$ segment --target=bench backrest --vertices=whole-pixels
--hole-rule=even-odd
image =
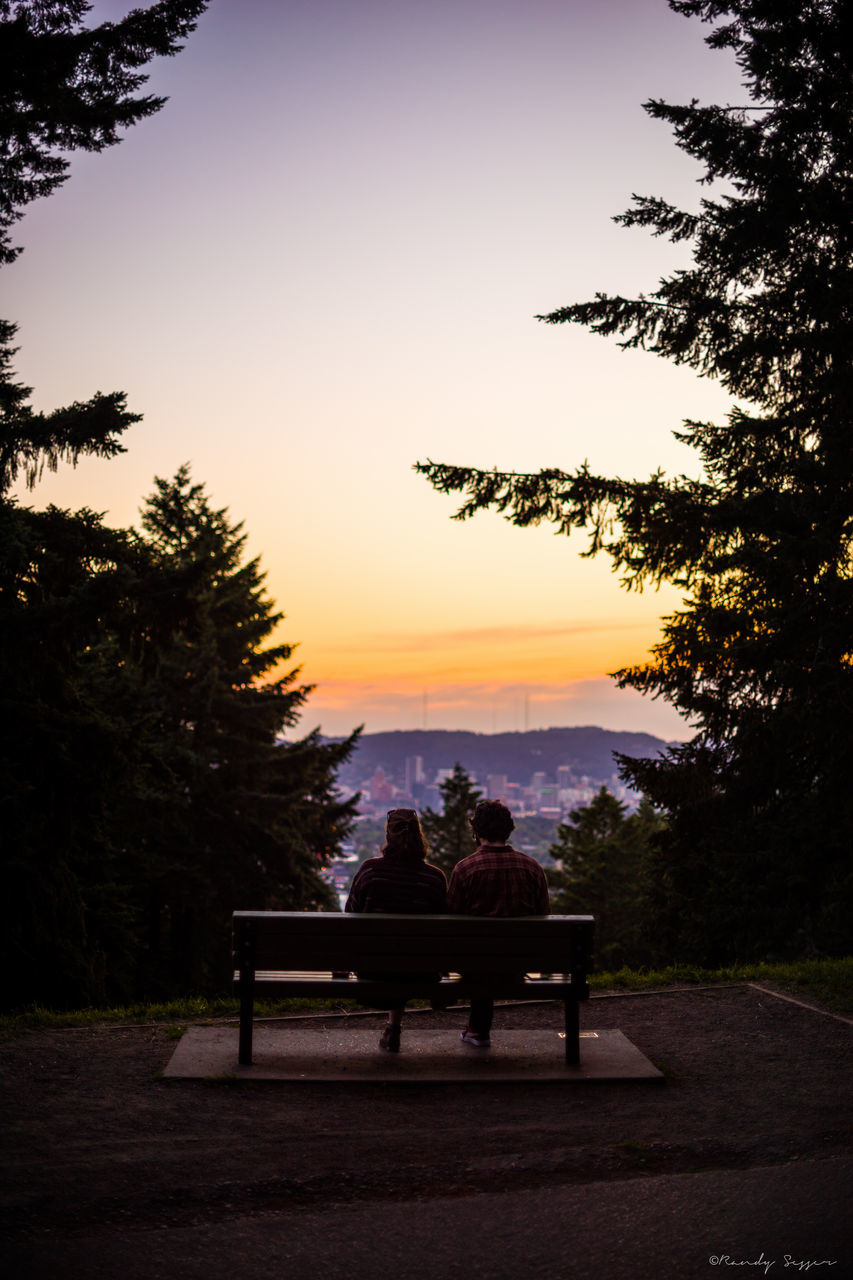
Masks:
[[[505,918],[444,915],[343,914],[334,913],[237,911],[233,916],[235,964],[239,968],[242,948],[249,948],[255,970],[362,970],[379,974],[439,969],[470,974],[502,972],[582,973],[590,968],[594,921],[589,915]]]

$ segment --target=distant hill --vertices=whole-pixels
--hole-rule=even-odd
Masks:
[[[403,782],[406,756],[422,756],[426,776],[430,781],[438,769],[451,768],[457,761],[482,783],[489,774],[505,774],[509,780],[526,786],[535,772],[544,771],[552,781],[559,766],[568,764],[577,777],[585,776],[595,783],[608,783],[616,770],[613,753],[618,752],[635,757],[659,755],[668,745],[665,741],[650,734],[612,731],[592,726],[489,734],[460,731],[426,730],[396,731],[363,735],[351,761],[338,772],[344,789],[354,788],[380,767],[398,785]]]

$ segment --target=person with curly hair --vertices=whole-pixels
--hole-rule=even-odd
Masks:
[[[455,914],[508,917],[550,914],[547,882],[542,868],[535,859],[511,847],[507,842],[515,826],[510,811],[500,800],[486,800],[478,804],[470,821],[477,849],[455,865],[451,876],[447,902],[448,912]],[[495,1001],[485,998],[471,999],[469,1021],[460,1038],[464,1043],[475,1048],[489,1048]]]

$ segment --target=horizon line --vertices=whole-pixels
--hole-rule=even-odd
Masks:
[[[421,734],[450,733],[455,734],[466,733],[481,737],[525,736],[540,733],[590,729],[609,734],[643,735],[665,743],[686,741],[687,737],[664,737],[650,730],[640,729],[613,729],[592,723],[541,726],[527,729],[489,730],[414,726],[409,728],[402,728],[370,730],[362,726],[361,738],[394,733]],[[322,726],[317,726],[320,735],[328,740],[344,741],[350,735],[346,733],[323,733]]]

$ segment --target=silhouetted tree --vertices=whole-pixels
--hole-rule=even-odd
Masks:
[[[475,788],[467,771],[457,762],[454,766],[452,774],[439,785],[443,808],[440,814],[427,807],[420,815],[421,824],[430,846],[429,860],[449,874],[461,858],[474,851],[475,845],[471,830],[470,819],[483,794]]]
[[[0,810],[4,839],[4,884],[16,909],[3,934],[2,959],[7,982],[14,977],[16,999],[86,1000],[102,990],[101,952],[87,930],[93,904],[81,895],[81,869],[86,859],[100,863],[102,884],[111,879],[111,860],[103,835],[103,803],[126,766],[115,746],[123,731],[107,701],[89,702],[80,685],[82,667],[94,663],[105,632],[123,633],[129,583],[136,571],[137,552],[127,534],[106,529],[92,512],[33,511],[19,506],[9,492],[21,472],[31,489],[44,469],[88,455],[110,457],[121,451],[120,436],[139,416],[128,412],[124,393],[101,394],[46,414],[32,411],[29,389],[15,380],[13,367],[15,324],[0,320]],[[176,52],[206,4],[171,0],[131,13],[124,21],[86,29],[82,21],[91,6],[79,0],[0,0],[0,264],[12,261],[20,251],[11,244],[10,231],[30,201],[49,193],[68,176],[68,153],[78,149],[98,151],[119,141],[119,130],[158,110],[165,100],[136,93],[146,79],[142,69],[152,57]]]
[[[385,822],[370,818],[360,818],[354,830],[354,843],[358,863],[353,865],[353,876],[361,864],[369,858],[379,856],[385,837]]]
[[[3,803],[7,890],[17,907],[3,944],[16,959],[9,998],[67,1003],[219,989],[227,982],[230,915],[235,906],[301,909],[336,905],[321,872],[351,826],[355,803],[336,794],[335,771],[352,751],[358,734],[336,743],[323,742],[316,731],[296,740],[283,734],[294,727],[312,687],[297,685],[298,668],[278,674],[293,653],[290,645],[263,646],[282,618],[266,594],[258,559],[243,563],[245,536],[181,469],[172,481],[159,481],[142,514],[143,537],[105,529],[97,517],[49,511],[29,522],[44,535],[29,545],[30,578],[17,577],[24,599],[4,640],[0,673],[19,677],[5,701],[10,749],[4,758]]]
[[[549,854],[560,866],[546,871],[552,896],[552,909],[567,914],[592,913],[596,919],[596,960],[599,968],[618,968],[625,964],[637,966],[661,957],[656,952],[655,927],[651,889],[651,840],[665,825],[645,798],[633,814],[603,786],[589,804],[572,810],[567,821],[560,824]]]
[[[317,731],[292,741],[282,735],[295,726],[312,686],[297,686],[298,668],[278,674],[294,653],[290,644],[264,645],[283,617],[266,594],[259,559],[243,562],[246,538],[241,525],[231,524],[226,510],[211,507],[202,485],[192,484],[186,465],[170,482],[158,479],[142,513],[142,527],[154,568],[141,606],[152,615],[146,634],[145,718],[137,721],[148,748],[148,769],[158,785],[147,816],[139,811],[133,829],[146,831],[148,856],[148,954],[186,990],[223,982],[231,913],[236,906],[289,909],[334,907],[334,895],[320,873],[351,827],[355,801],[336,796],[335,771],[352,753],[358,734],[336,743],[322,742]]]
[[[656,759],[621,759],[622,774],[670,817],[661,845],[660,883],[668,888],[665,934],[680,955],[709,961],[810,950],[845,951],[853,944],[853,795],[846,779],[853,740],[853,563],[853,433],[849,417],[853,388],[853,64],[853,10],[846,0],[669,0],[673,10],[714,24],[706,43],[733,52],[742,71],[747,105],[675,106],[655,99],[645,109],[673,127],[678,146],[702,164],[705,186],[719,185],[690,213],[655,197],[638,197],[618,222],[692,245],[693,263],[637,298],[604,295],[539,317],[550,323],[579,323],[718,379],[737,401],[725,425],[688,421],[675,436],[699,452],[702,478],[608,479],[580,469],[521,475],[426,463],[419,467],[439,490],[467,492],[459,519],[491,506],[519,526],[550,520],[562,531],[591,528],[590,554],[606,550],[629,588],[669,581],[684,590],[683,609],[666,620],[651,663],[616,672],[617,683],[669,699],[695,725],[696,737]]]
[[[4,887],[14,907],[1,942],[6,1001],[82,1002],[147,994],[152,983],[188,987],[221,982],[226,971],[228,918],[235,904],[313,906],[330,900],[319,870],[347,830],[352,806],[334,793],[334,773],[355,739],[329,746],[315,733],[287,743],[279,735],[294,725],[310,688],[295,686],[296,670],[277,677],[273,670],[292,653],[289,646],[261,647],[280,617],[264,594],[258,561],[242,564],[243,536],[181,471],[173,482],[160,482],[145,514],[146,537],[107,528],[94,513],[21,508],[9,493],[20,475],[31,489],[45,469],[88,455],[110,457],[121,451],[120,435],[135,420],[122,393],[101,394],[47,414],[34,412],[12,369],[14,324],[0,321],[0,817],[4,840]],[[90,29],[82,23],[91,6],[81,0],[0,1],[0,264],[18,255],[9,234],[27,204],[66,180],[71,150],[99,151],[119,141],[121,130],[159,110],[165,99],[139,93],[151,57],[175,53],[206,5],[195,0],[168,0]]]
[[[120,141],[120,130],[159,111],[167,99],[137,92],[148,79],[142,69],[154,57],[175,54],[205,8],[208,0],[165,0],[146,9],[135,9],[122,21],[87,29],[82,22],[91,5],[83,0],[0,0],[0,265],[13,261],[21,250],[11,244],[10,231],[31,201],[49,194],[69,176],[69,153],[75,150],[100,151]],[[138,416],[127,412],[124,393],[99,394],[48,414],[35,413],[28,403],[31,389],[15,382],[12,367],[16,324],[0,319],[0,500],[4,499],[22,469],[30,488],[46,465],[54,471],[60,459],[74,463],[83,455],[110,457],[122,451],[120,436]]]
[[[109,799],[125,790],[127,765],[122,749],[128,737],[114,689],[95,688],[95,669],[102,684],[107,678],[102,656],[105,635],[118,635],[137,556],[127,533],[107,529],[90,511],[74,515],[52,508],[20,520],[18,511],[0,502],[0,826],[2,831],[4,889],[14,909],[2,934],[3,967],[7,988],[23,999],[84,1002],[97,994],[103,969],[100,946],[90,932],[92,902],[83,896],[84,868],[97,862],[102,885],[117,878],[105,825]]]
[[[53,192],[68,176],[70,151],[81,150],[98,152],[121,141],[120,131],[158,112],[167,99],[138,93],[148,78],[142,69],[152,58],[176,53],[206,7],[208,0],[163,0],[146,8],[135,8],[124,19],[86,28],[83,20],[93,6],[85,0],[0,0],[0,264],[12,261],[21,250],[10,245],[10,230],[29,202]]]

